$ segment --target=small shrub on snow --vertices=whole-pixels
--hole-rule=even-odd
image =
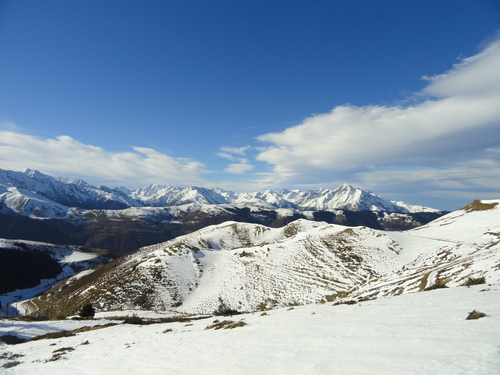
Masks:
[[[79,316],[83,318],[93,318],[95,314],[95,310],[92,305],[91,303],[88,303],[82,306],[80,313],[79,311]]]
[[[467,286],[477,285],[481,284],[485,284],[486,282],[485,277],[481,277],[477,278],[469,277],[467,281],[466,281],[464,285]]]
[[[143,324],[143,320],[139,317],[137,315],[133,314],[132,316],[128,316],[124,319],[124,323],[129,324],[139,324],[139,325]]]
[[[219,305],[217,309],[212,313],[215,315],[226,316],[231,315],[235,315],[240,313],[238,311],[231,308],[223,301],[221,297],[219,297]]]
[[[469,313],[466,319],[467,320],[473,320],[481,318],[486,316],[486,314],[478,311],[477,310],[473,310],[473,311]]]

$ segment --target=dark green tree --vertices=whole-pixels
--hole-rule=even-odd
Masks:
[[[83,305],[79,314],[80,317],[85,318],[93,318],[95,314],[95,310],[92,305],[91,303],[86,303],[88,304]]]
[[[238,311],[231,308],[225,303],[221,297],[219,297],[219,307],[212,313],[215,315],[221,315],[225,316],[232,315],[236,315],[240,313]]]

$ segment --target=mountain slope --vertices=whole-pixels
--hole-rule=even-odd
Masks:
[[[428,224],[424,227],[404,232],[386,232],[363,227],[349,228],[338,225],[298,220],[282,228],[270,228],[259,225],[231,222],[209,227],[167,242],[147,247],[118,260],[98,278],[84,278],[65,292],[53,292],[57,308],[69,313],[84,302],[91,301],[98,309],[149,308],[164,310],[176,306],[182,311],[204,313],[214,311],[221,297],[232,309],[249,310],[333,300],[345,298],[364,298],[418,291],[435,283],[445,281],[451,285],[460,285],[470,276],[484,276],[490,281],[500,282],[500,216],[499,201],[477,202]]]
[[[400,256],[405,260],[406,266],[396,274],[379,280],[378,285],[366,285],[357,289],[354,294],[360,297],[373,297],[384,295],[420,291],[431,286],[445,284],[449,286],[457,286],[463,284],[471,275],[475,278],[485,277],[490,282],[500,282],[500,200],[481,201],[477,200],[463,208],[435,220],[427,225],[404,232],[388,232],[387,235],[400,244],[404,249]]]

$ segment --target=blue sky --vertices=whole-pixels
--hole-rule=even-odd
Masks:
[[[477,198],[500,198],[500,2],[492,0],[278,1],[119,1],[9,0],[0,2],[0,168],[16,170],[35,169],[54,176],[77,177],[97,185],[141,187],[155,182],[162,185],[219,187],[237,191],[291,188],[334,188],[345,182],[395,200],[453,210]]]

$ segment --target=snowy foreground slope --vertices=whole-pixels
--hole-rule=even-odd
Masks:
[[[163,310],[175,308],[179,311],[191,313],[211,313],[218,307],[220,299],[231,308],[240,311],[252,311],[293,305],[336,301],[349,299],[362,300],[420,291],[435,285],[459,286],[466,282],[469,277],[483,277],[490,283],[500,283],[500,201],[476,201],[465,208],[449,214],[420,228],[403,232],[385,232],[363,227],[348,228],[340,225],[298,220],[282,228],[270,228],[254,224],[230,222],[205,228],[167,242],[144,248],[103,267],[98,277],[94,274],[82,278],[64,290],[53,289],[38,299],[47,305],[42,314],[70,315],[76,313],[84,303],[91,302],[99,311],[141,308]],[[21,311],[31,310],[33,303],[18,304]]]
[[[389,374],[492,375],[500,373],[500,286],[496,284],[451,288],[382,298],[353,305],[333,305],[329,303],[280,309],[226,317],[214,317],[186,322],[140,325],[123,324],[92,331],[78,333],[74,336],[55,339],[47,339],[14,345],[0,344],[0,373],[5,374],[36,374],[40,375],[77,374],[270,374]],[[97,319],[93,321],[70,321],[24,322],[0,320],[0,335],[9,334],[27,338],[46,332],[69,330],[86,325],[106,324],[109,320]],[[247,325],[225,330],[205,329],[216,320],[244,321]],[[466,320],[468,313],[475,309],[487,314],[479,320]]]

